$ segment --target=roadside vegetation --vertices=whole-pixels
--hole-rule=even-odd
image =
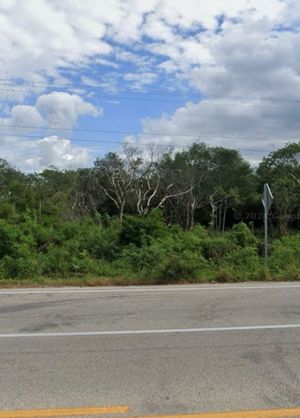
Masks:
[[[251,280],[300,280],[300,171],[299,162],[300,144],[290,144],[266,157],[255,171],[235,150],[208,147],[203,144],[196,144],[188,150],[179,153],[169,152],[157,157],[150,149],[147,157],[132,149],[125,149],[124,158],[112,153],[95,161],[94,168],[69,171],[60,171],[53,168],[38,174],[24,174],[9,166],[4,160],[0,160],[0,286],[33,285],[157,284],[192,282],[229,282]],[[271,245],[268,266],[264,264],[261,196],[262,184],[268,181],[274,193],[274,203],[270,216]]]

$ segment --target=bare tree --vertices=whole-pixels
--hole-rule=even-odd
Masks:
[[[125,206],[133,192],[133,181],[134,179],[132,169],[127,158],[123,159],[115,153],[109,153],[104,158],[96,160],[94,165],[93,174],[97,184],[103,191],[108,198],[113,202],[119,213],[119,217],[122,222]]]
[[[142,158],[141,152],[133,148],[128,148],[125,150],[128,161],[131,168],[134,179],[133,185],[135,194],[137,199],[136,204],[138,214],[142,215],[146,215],[149,211],[151,209],[155,210],[163,207],[166,201],[173,198],[181,196],[190,192],[193,187],[190,187],[184,190],[178,188],[178,181],[177,183],[172,179],[167,179],[164,175],[160,168],[160,162],[164,156],[160,153],[157,153],[155,147],[148,147]]]
[[[125,206],[129,200],[134,195],[136,199],[136,210],[139,215],[146,215],[152,209],[162,208],[167,200],[186,194],[190,193],[193,187],[189,187],[183,190],[179,188],[179,182],[174,181],[174,177],[169,179],[163,175],[166,174],[161,170],[160,163],[162,157],[155,152],[155,148],[150,147],[143,153],[132,145],[125,145],[123,151],[122,157],[114,153],[109,153],[104,158],[95,160],[95,166],[92,173],[95,179],[97,184],[105,194],[114,204],[118,210],[120,219],[122,220]]]

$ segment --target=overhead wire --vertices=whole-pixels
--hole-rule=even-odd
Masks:
[[[218,132],[207,133],[203,134],[200,132],[192,132],[184,131],[180,133],[155,132],[146,132],[125,130],[99,129],[73,128],[69,128],[57,126],[52,126],[44,127],[46,126],[18,125],[15,124],[11,125],[0,125],[0,129],[25,129],[35,131],[54,131],[90,133],[113,134],[128,135],[128,136],[132,135],[140,137],[168,137],[172,138],[193,137],[208,137],[216,139],[244,139],[248,140],[263,139],[269,139],[265,136],[258,136],[230,135],[219,134]],[[0,132],[0,135],[5,136],[15,136],[9,132]],[[30,136],[26,134],[22,134],[20,137],[26,136],[24,137]]]
[[[168,148],[181,148],[190,147],[194,144],[198,144],[207,139],[214,139],[218,140],[225,139],[233,139],[233,137],[225,136],[212,136],[204,135],[199,137],[192,142],[188,143],[180,144],[164,144],[153,142],[126,142],[118,140],[106,139],[95,139],[73,138],[59,138],[62,139],[68,139],[74,143],[80,142],[81,147],[86,143],[91,143],[108,144],[138,147],[139,146],[152,147],[150,146],[161,148],[159,147]],[[18,138],[31,139],[44,139],[40,136],[34,135],[10,134],[6,134],[0,133],[0,136],[14,137]],[[234,137],[234,139],[248,140],[251,138],[239,137]],[[258,150],[256,149],[250,150],[245,149],[244,152],[246,151],[253,152]],[[285,140],[288,141],[294,141],[295,138]],[[269,139],[264,137],[263,139]],[[259,139],[258,137],[254,139]]]
[[[4,91],[8,85],[14,88],[10,91],[22,91],[28,89],[43,87],[50,89],[74,90],[82,89],[96,91],[105,89],[101,86],[93,86],[80,83],[75,83],[64,85],[59,85],[43,83],[33,83],[25,85],[2,81],[6,79],[0,79],[0,85]],[[124,89],[120,88],[117,93],[128,93],[136,95],[151,95],[168,96],[184,98],[185,97],[192,97],[204,100],[218,100],[218,98],[224,99],[224,96],[216,96],[210,97],[204,94],[202,94],[184,91],[179,94],[177,89],[174,94],[174,91],[158,90],[151,90],[147,89],[147,91],[130,89]],[[260,97],[229,96],[228,100],[237,100],[241,101],[245,100],[252,101],[266,101],[275,102],[299,103],[300,105],[300,99],[282,98],[260,96]],[[116,98],[116,93],[112,91],[111,92],[107,92],[102,96]],[[125,98],[128,99],[136,100],[139,98]],[[155,99],[146,99],[150,101]],[[240,106],[240,103],[236,104]]]
[[[122,130],[92,129],[71,128],[55,126],[45,127],[14,125],[0,125],[0,129],[21,129],[41,131],[58,131],[90,133],[114,134],[125,135],[133,135],[139,137],[152,137],[187,138],[198,137],[192,143],[178,144],[167,144],[144,142],[135,142],[133,143],[110,139],[102,139],[74,138],[70,139],[73,143],[80,142],[81,146],[88,143],[121,145],[125,145],[170,148],[186,148],[201,140],[210,139],[224,140],[228,139],[245,140],[255,140],[260,139],[273,141],[274,137],[259,136],[221,135],[217,133],[204,135],[198,132],[167,133],[163,132],[146,132]],[[231,96],[227,99],[231,102],[216,101],[216,96],[212,99],[203,95],[185,92],[179,94],[172,91],[160,91],[156,90],[138,91],[120,89],[118,93],[122,93],[146,96],[144,97],[129,97],[118,95],[112,92],[99,95],[94,94],[92,98],[98,97],[99,98],[113,100],[127,100],[150,101],[177,103],[182,103],[182,101],[192,97],[199,99],[203,105],[215,106],[240,107],[241,105],[250,106],[257,105],[257,101],[262,102],[271,102],[277,104],[287,103],[293,105],[300,104],[300,100],[293,99],[268,97],[244,98],[236,96]],[[66,86],[41,83],[37,83],[26,85],[14,84],[8,81],[4,82],[5,79],[0,79],[0,91],[10,91],[14,92],[23,91],[26,89],[39,88],[36,86],[45,86],[47,90],[54,89],[61,89],[65,91],[74,91],[79,89],[96,91],[103,88],[100,86],[90,86],[83,84],[73,83]],[[41,136],[25,134],[17,134],[0,132],[0,136],[26,138],[31,139],[41,139]],[[180,97],[181,101],[149,98],[148,95],[155,95],[173,97]],[[276,106],[269,106],[259,103],[259,106],[265,109],[269,108],[276,109]],[[257,152],[257,149],[243,149],[243,153],[252,152]],[[298,139],[290,138],[285,141],[293,141]],[[232,100],[239,100],[239,103],[232,103]],[[7,85],[14,88],[6,89]]]

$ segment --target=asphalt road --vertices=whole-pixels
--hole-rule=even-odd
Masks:
[[[0,410],[0,416],[17,416],[5,414],[8,410],[109,406],[129,406],[128,415],[182,414],[206,412],[293,408],[300,408],[300,283],[252,284],[138,288],[124,288],[0,290]],[[87,409],[81,416],[89,416]]]

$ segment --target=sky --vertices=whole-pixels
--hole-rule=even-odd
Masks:
[[[154,144],[161,153],[171,147],[180,150],[195,142],[204,142],[211,146],[221,146],[235,148],[254,165],[264,156],[288,142],[300,141],[300,0],[29,0],[1,0],[0,5],[0,157],[26,172],[40,171],[48,167],[67,169],[92,166],[94,159],[111,151],[122,152],[122,143],[129,143],[142,150]]]

